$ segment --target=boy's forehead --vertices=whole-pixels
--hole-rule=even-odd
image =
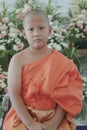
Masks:
[[[48,22],[44,15],[40,14],[36,14],[38,15],[27,15],[24,20],[24,26],[27,24],[48,24]]]

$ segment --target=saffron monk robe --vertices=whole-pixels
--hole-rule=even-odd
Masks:
[[[75,65],[72,61],[67,58],[57,51],[56,50],[52,50],[52,52],[44,57],[25,65],[24,66],[22,70],[22,94],[23,100],[27,109],[35,121],[43,123],[50,119],[54,116],[56,109],[57,105],[61,106],[66,112],[66,113],[61,123],[57,129],[58,130],[75,130],[76,128],[76,126],[73,120],[73,119],[76,115],[80,113],[82,106],[82,80],[80,74],[79,74]],[[4,121],[3,130],[28,130],[19,117],[16,112],[13,106],[12,106],[6,117]]]

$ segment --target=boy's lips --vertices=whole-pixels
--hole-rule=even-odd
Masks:
[[[40,39],[34,39],[33,41],[37,43],[43,41]]]

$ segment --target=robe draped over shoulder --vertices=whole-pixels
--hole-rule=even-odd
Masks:
[[[52,50],[52,53],[37,60],[31,63],[24,65],[23,69],[22,70],[22,94],[23,100],[26,106],[26,108],[31,108],[39,111],[43,113],[43,111],[45,111],[46,115],[48,111],[53,110],[56,108],[56,104],[60,105],[65,111],[69,114],[68,118],[72,123],[71,118],[72,116],[73,117],[80,113],[82,108],[82,80],[80,75],[75,64],[69,59],[57,51],[56,50]],[[13,107],[12,107],[8,113],[5,119],[3,127],[3,130],[19,130],[19,124],[20,126],[21,130],[27,130],[23,123],[21,121]],[[15,120],[18,119],[17,125],[15,125]],[[72,130],[70,129],[65,129],[65,125],[64,127],[64,130]],[[21,129],[21,127],[21,124],[23,125]],[[9,123],[11,124],[9,127]],[[15,129],[14,128],[14,126],[16,126]],[[69,116],[70,116],[71,116],[70,119]],[[60,130],[62,129],[57,129]]]

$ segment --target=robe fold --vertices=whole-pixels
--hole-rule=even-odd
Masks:
[[[66,112],[66,114],[59,127],[58,126],[58,130],[75,130],[76,128],[76,126],[73,121],[73,117],[80,113],[82,108],[82,80],[80,75],[75,64],[70,60],[57,51],[56,50],[52,50],[52,53],[28,64],[24,65],[23,69],[22,70],[22,94],[23,100],[25,104],[27,109],[31,115],[34,120],[42,122],[49,120],[52,118],[55,112],[57,104],[61,106]],[[24,125],[16,112],[12,106],[6,117],[4,122],[3,129],[4,130],[27,130],[26,126]]]

